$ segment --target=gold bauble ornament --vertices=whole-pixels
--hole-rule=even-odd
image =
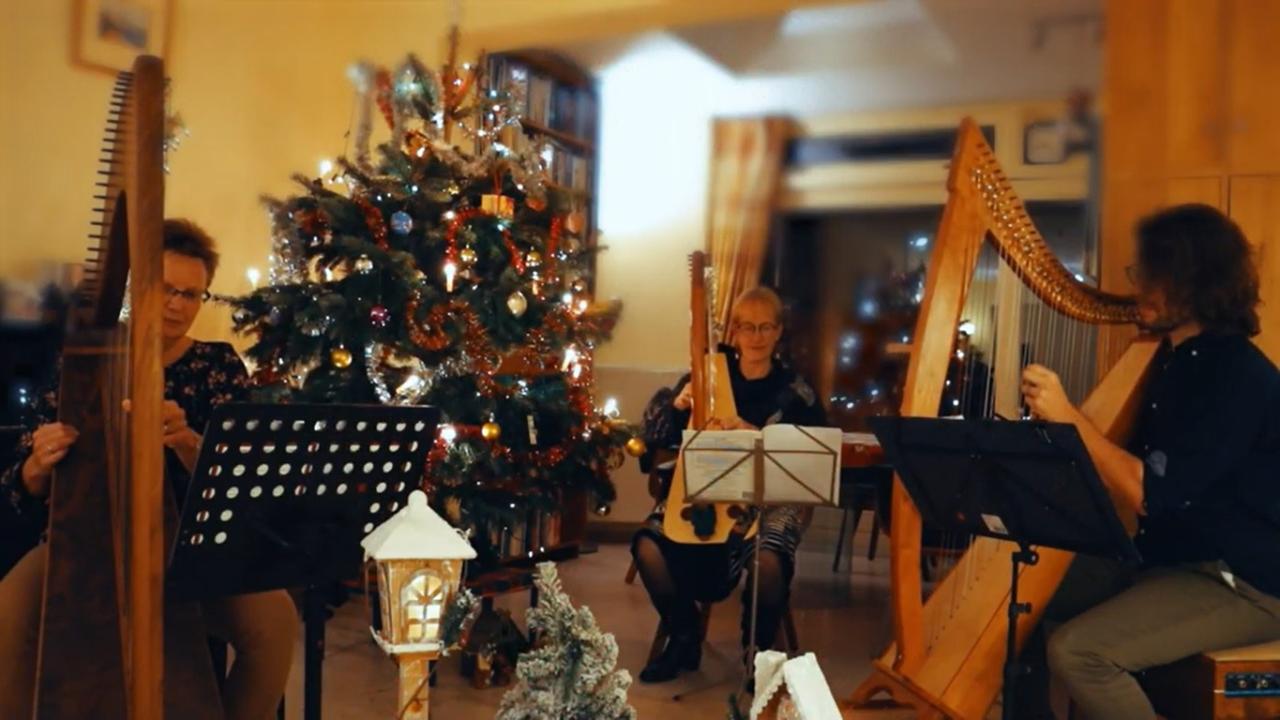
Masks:
[[[331,363],[336,367],[340,369],[344,369],[350,366],[352,362],[352,353],[345,348],[341,347],[332,350],[330,354]]]
[[[628,454],[634,457],[639,457],[645,453],[647,448],[643,439],[637,435],[627,440],[625,447]]]
[[[518,317],[522,316],[527,309],[528,305],[528,301],[524,294],[519,290],[514,290],[508,297],[506,303],[509,310],[514,316]]]
[[[526,266],[530,268],[538,268],[542,263],[542,256],[540,252],[536,250],[532,250],[527,253],[525,260]]]
[[[490,421],[483,424],[481,428],[481,436],[488,441],[493,441],[499,438],[501,431],[500,426],[495,422]]]
[[[477,255],[474,249],[470,247],[465,247],[459,251],[459,259],[463,264],[468,266],[474,264],[477,259]]]

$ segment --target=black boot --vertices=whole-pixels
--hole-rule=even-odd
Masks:
[[[639,674],[639,680],[644,683],[659,683],[675,679],[681,672],[697,670],[701,659],[701,643],[696,636],[671,636],[668,640],[666,646],[657,658],[648,663]]]

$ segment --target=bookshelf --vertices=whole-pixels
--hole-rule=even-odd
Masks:
[[[598,173],[599,97],[596,82],[587,71],[568,59],[553,52],[533,49],[489,54],[485,60],[485,89],[513,89],[521,100],[521,132],[503,136],[505,141],[521,150],[534,148],[542,158],[549,176],[548,188],[551,205],[567,213],[580,213],[583,221],[581,236],[585,249],[593,249],[597,242],[596,194]],[[584,540],[588,509],[585,495],[566,496],[556,513],[531,513],[504,526],[483,529],[490,545],[499,551],[504,569],[469,580],[481,595],[494,581],[503,587],[499,592],[520,588],[519,582],[507,587],[508,576],[541,560],[560,560],[577,556]],[[590,266],[590,291],[594,293],[595,259]]]
[[[580,212],[584,220],[582,236],[588,248],[595,246],[597,225],[595,196],[598,171],[599,97],[595,81],[585,70],[570,60],[552,52],[540,50],[520,50],[489,55],[486,60],[486,88],[512,87],[523,99],[521,130],[512,140],[522,148],[534,147],[542,157],[550,179],[548,187],[565,205],[566,211]],[[594,261],[591,276],[595,274]]]

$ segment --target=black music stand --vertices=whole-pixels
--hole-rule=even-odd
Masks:
[[[166,574],[166,593],[170,599],[195,600],[285,588],[306,587],[303,612],[305,628],[304,716],[308,720],[319,720],[321,713],[321,669],[324,651],[325,585],[357,575],[364,559],[359,540],[406,504],[408,494],[421,485],[425,459],[434,442],[440,413],[437,408],[370,405],[224,404],[213,411],[188,491]]]
[[[1016,543],[1019,549],[1011,553],[1012,564],[1003,693],[1003,718],[1014,719],[1014,686],[1024,669],[1017,659],[1016,622],[1019,615],[1031,612],[1030,604],[1017,601],[1019,566],[1036,564],[1039,558],[1032,546],[1042,546],[1137,563],[1141,559],[1122,523],[1075,426],[1066,423],[978,421],[925,418],[872,417],[868,421],[926,524],[945,531],[986,536]]]
[[[825,442],[809,429],[799,426],[790,426],[809,442],[777,449],[764,449],[764,437],[783,426],[775,425],[757,432],[750,448],[732,444],[723,445],[713,442],[700,447],[694,445],[708,430],[686,431],[681,448],[685,461],[684,473],[685,491],[688,499],[715,502],[742,502],[749,499],[756,512],[756,524],[760,522],[767,507],[791,505],[838,505],[841,443],[838,429],[822,428],[835,432],[835,437]],[[752,613],[749,626],[748,660],[740,687],[744,692],[753,675],[754,659],[758,650],[756,637],[759,602],[759,566],[763,532],[757,527],[754,537],[752,584]],[[690,467],[690,459],[705,455],[717,455],[727,459],[716,465],[724,467],[711,478],[702,478],[703,484],[694,491],[689,491],[689,476],[697,471]],[[782,459],[794,455],[810,455],[819,457],[826,461],[823,478],[797,477]],[[731,484],[730,476],[740,468],[750,468],[752,486],[750,490]],[[776,468],[775,480],[766,481],[766,466]],[[789,485],[790,493],[779,493],[778,484]],[[685,692],[674,695],[672,699],[678,701],[692,693]],[[728,431],[732,434],[743,431]]]

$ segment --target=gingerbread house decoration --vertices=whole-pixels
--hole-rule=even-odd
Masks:
[[[750,711],[750,720],[841,720],[841,714],[828,684],[813,652],[788,660],[784,653],[773,651],[758,652],[755,658],[755,676],[756,694]]]

